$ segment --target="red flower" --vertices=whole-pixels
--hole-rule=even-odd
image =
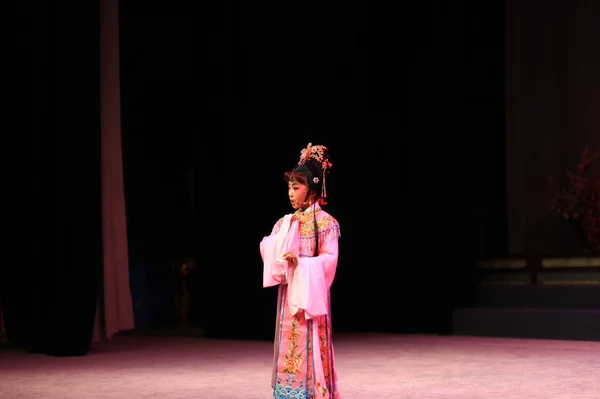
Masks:
[[[600,166],[599,157],[600,149],[596,149],[592,153],[589,148],[584,148],[581,160],[576,169],[576,173],[567,171],[568,182],[563,188],[556,185],[555,179],[551,176],[547,177],[548,182],[553,185],[556,191],[554,196],[551,200],[551,204],[554,210],[568,220],[575,221],[583,228],[592,247],[596,249],[600,249]]]

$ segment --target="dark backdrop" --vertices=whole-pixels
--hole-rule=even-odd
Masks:
[[[84,4],[46,4],[24,1],[16,3],[15,24],[10,41],[16,52],[7,52],[12,73],[6,80],[6,97],[10,104],[5,113],[10,130],[4,150],[7,180],[5,197],[8,201],[5,211],[6,259],[0,268],[0,304],[8,338],[14,345],[38,352],[61,356],[86,354],[90,346],[102,270],[100,164],[100,148],[99,11]]]
[[[276,291],[262,288],[258,242],[288,209],[282,173],[292,167],[307,142],[329,145],[334,166],[329,182],[330,212],[341,222],[340,263],[332,294],[335,324],[339,330],[451,333],[451,309],[472,303],[472,275],[475,259],[513,255],[536,248],[545,252],[578,252],[565,225],[547,217],[545,178],[577,163],[582,147],[598,147],[599,99],[596,14],[600,3],[587,0],[479,2],[435,0],[384,5],[353,1],[336,4],[255,4],[247,2],[156,3],[126,0],[120,2],[122,124],[127,215],[132,271],[150,263],[164,267],[176,257],[197,256],[198,268],[193,281],[194,318],[214,337],[272,338]],[[8,183],[7,230],[12,240],[0,278],[0,305],[10,341],[31,350],[58,355],[85,354],[89,348],[102,268],[100,193],[99,4],[56,6],[27,1],[16,4],[18,25],[10,42],[18,51],[8,64],[16,77],[6,82],[15,134],[7,134]],[[149,295],[171,308],[172,295]],[[132,278],[133,292],[146,282]],[[168,279],[154,281],[169,286]]]
[[[176,257],[197,256],[198,268],[193,281],[194,318],[204,326],[210,336],[272,339],[276,290],[262,288],[259,243],[279,217],[289,211],[282,173],[292,167],[308,142],[329,145],[334,165],[329,181],[330,211],[341,223],[339,271],[332,292],[333,319],[338,330],[448,333],[451,308],[471,303],[472,273],[475,258],[506,254],[504,119],[504,3],[424,1],[391,6],[352,1],[340,5],[249,2],[153,3],[133,0],[120,2],[122,127],[127,218],[132,270],[151,263],[165,266]],[[85,354],[89,348],[101,279],[99,64],[99,6],[86,3],[72,9],[21,2],[17,39],[21,53],[13,59],[21,85],[13,98],[21,112],[15,115],[22,158],[15,170],[17,193],[12,198],[10,231],[20,244],[10,251],[19,261],[4,266],[0,280],[0,301],[10,341],[30,350],[57,355]],[[170,308],[172,295],[152,297]],[[145,281],[132,278],[132,291]],[[170,285],[164,278],[153,283]]]
[[[129,226],[136,257],[148,258],[198,255],[199,270],[194,284],[196,306],[210,335],[271,338],[276,291],[261,288],[262,265],[257,245],[279,217],[289,211],[282,174],[296,163],[300,151],[308,142],[329,145],[334,166],[329,180],[330,212],[340,220],[342,230],[339,270],[333,290],[334,321],[339,329],[411,332],[448,332],[451,306],[470,302],[471,272],[475,258],[506,253],[504,174],[504,3],[492,6],[471,2],[409,2],[393,7],[352,1],[339,5],[255,4],[225,1],[193,10],[175,2],[157,7],[130,1],[121,4],[123,126]]]
[[[507,2],[507,69],[506,74],[507,118],[507,168],[509,248],[511,254],[522,254],[533,250],[543,253],[558,254],[581,253],[582,245],[567,222],[550,214],[549,200],[554,193],[554,188],[547,183],[547,176],[553,176],[559,185],[568,185],[566,169],[575,170],[585,147],[596,149],[600,148],[600,77],[597,71],[600,64],[600,53],[595,45],[600,37],[600,24],[596,23],[600,12],[600,2],[584,0],[549,2],[538,0],[524,2],[514,0]]]

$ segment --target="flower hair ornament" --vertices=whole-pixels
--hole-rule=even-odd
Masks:
[[[306,175],[312,188],[316,190],[320,185],[321,193],[320,197],[318,201],[320,205],[327,205],[326,199],[327,195],[326,188],[326,176],[329,172],[332,166],[332,164],[329,159],[328,148],[322,145],[313,145],[310,143],[303,149],[299,152],[301,153],[300,158],[294,171],[302,173]]]

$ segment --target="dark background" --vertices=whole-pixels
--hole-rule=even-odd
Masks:
[[[121,3],[121,66],[125,176],[132,263],[197,255],[199,269],[194,282],[195,314],[213,335],[271,337],[276,291],[261,288],[261,262],[257,245],[279,217],[290,211],[281,174],[292,167],[308,142],[329,146],[334,166],[328,183],[329,211],[341,222],[340,261],[333,296],[334,318],[338,329],[413,332],[449,331],[447,307],[455,301],[469,301],[470,272],[477,257],[507,255],[504,123],[504,4],[414,2],[392,7],[351,1],[341,5],[217,3],[194,10],[174,2],[153,7],[135,0]],[[451,288],[456,279],[463,288]]]
[[[564,222],[547,218],[547,177],[577,163],[581,148],[598,146],[600,79],[596,73],[600,60],[592,45],[600,35],[595,2],[427,1],[380,4],[355,1],[333,4],[242,2],[146,2],[120,1],[121,119],[132,300],[152,300],[144,318],[136,314],[137,327],[172,327],[177,324],[169,267],[176,258],[196,257],[198,268],[191,278],[193,323],[214,337],[272,339],[276,290],[262,288],[259,243],[280,216],[290,211],[282,174],[297,162],[300,150],[310,142],[329,146],[334,167],[328,181],[329,204],[326,209],[341,222],[339,269],[332,290],[333,319],[337,330],[451,334],[451,309],[472,305],[476,260],[514,256],[530,251],[579,253]],[[27,253],[27,266],[2,268],[0,301],[11,341],[29,347],[35,341],[55,354],[86,353],[91,338],[98,291],[102,284],[100,184],[100,86],[98,5],[41,5],[27,0],[16,5],[21,23],[14,38],[20,51],[10,64],[16,78],[7,81],[17,134],[9,135],[21,158],[8,175],[17,194],[9,195],[8,229],[15,244],[7,253],[15,259]]]

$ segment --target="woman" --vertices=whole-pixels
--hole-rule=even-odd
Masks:
[[[275,399],[340,399],[337,387],[337,374],[332,339],[330,307],[330,288],[333,282],[338,262],[338,240],[341,234],[338,221],[320,207],[325,204],[326,192],[325,180],[332,165],[330,161],[327,147],[320,145],[314,146],[310,144],[301,151],[300,160],[293,170],[283,175],[288,185],[288,195],[295,212],[280,218],[274,226],[270,235],[263,238],[260,244],[260,250],[263,262],[263,287],[279,285],[278,296],[272,384]]]

